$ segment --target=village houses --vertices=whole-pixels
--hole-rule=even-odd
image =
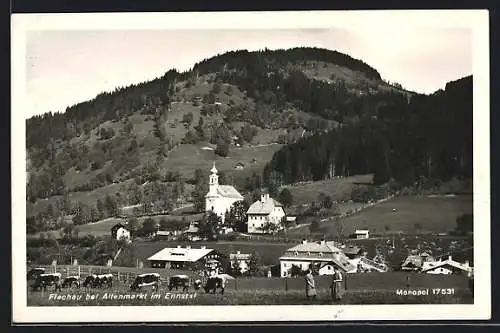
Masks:
[[[192,248],[189,245],[184,248],[179,245],[175,248],[165,248],[147,258],[153,268],[189,269],[197,265],[204,270],[210,272],[219,273],[221,268],[220,261],[220,253],[213,249],[207,249],[204,245],[200,248]]]

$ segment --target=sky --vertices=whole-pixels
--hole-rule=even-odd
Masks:
[[[383,79],[400,83],[405,89],[428,94],[443,88],[447,82],[472,74],[472,31],[467,28],[432,27],[426,28],[402,28],[396,29],[357,30],[353,28],[301,29],[263,29],[177,30],[173,29],[157,30],[51,30],[30,31],[26,35],[26,90],[29,107],[26,118],[47,112],[64,111],[68,106],[91,99],[101,92],[113,90],[118,87],[146,81],[161,76],[170,69],[175,68],[180,71],[188,70],[197,62],[220,53],[240,49],[257,50],[266,48],[273,49],[305,46],[326,48],[348,54],[354,58],[359,59],[378,70]]]

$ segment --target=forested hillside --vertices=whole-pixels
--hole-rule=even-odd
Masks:
[[[449,180],[454,177],[461,179],[472,177],[472,77],[470,76],[447,84],[445,90],[441,90],[429,96],[414,96],[408,104],[406,98],[392,98],[370,112],[362,113],[359,118],[352,119],[343,126],[323,134],[316,135],[287,146],[275,153],[272,160],[266,167],[264,173],[264,182],[287,183],[308,180],[322,180],[336,175],[345,176],[357,174],[374,173],[374,183],[384,183],[393,178],[402,185]]]
[[[384,82],[377,71],[363,62],[335,51],[313,48],[296,48],[291,50],[236,51],[218,55],[195,64],[192,70],[180,73],[172,69],[156,79],[98,95],[94,99],[68,107],[64,113],[49,113],[27,119],[26,142],[28,155],[27,210],[32,231],[59,227],[62,216],[75,215],[78,223],[86,223],[117,214],[120,206],[141,205],[149,213],[169,210],[177,203],[195,202],[206,193],[206,173],[216,159],[222,182],[232,183],[243,193],[252,191],[266,183],[285,184],[302,180],[314,180],[365,173],[375,173],[375,182],[382,183],[392,178],[405,185],[423,179],[444,180],[453,177],[471,177],[472,171],[472,77],[447,84],[446,89],[428,97],[405,91],[400,85]]]

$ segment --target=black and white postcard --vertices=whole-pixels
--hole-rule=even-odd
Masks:
[[[13,320],[18,323],[129,322],[427,320],[489,319],[491,310],[490,235],[489,104],[489,36],[487,11],[421,11],[358,11],[65,14],[13,14],[12,19],[12,162]]]

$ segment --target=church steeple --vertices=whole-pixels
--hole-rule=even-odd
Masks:
[[[215,193],[217,192],[218,182],[218,177],[217,172],[218,172],[215,166],[215,162],[214,161],[212,169],[210,170],[211,174],[209,177],[209,193]]]

